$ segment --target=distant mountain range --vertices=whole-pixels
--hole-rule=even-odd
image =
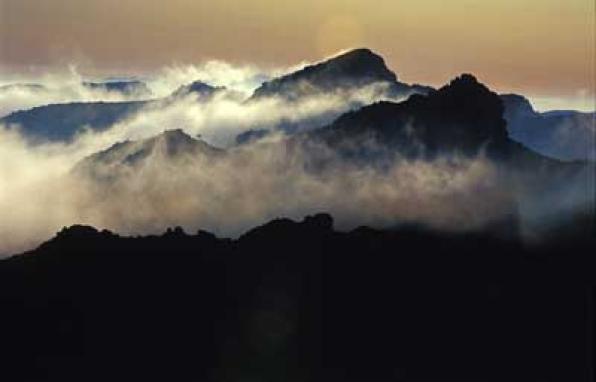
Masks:
[[[522,96],[513,94],[501,95],[505,108],[505,117],[510,135],[515,140],[522,143],[530,149],[547,156],[564,160],[596,160],[596,113],[586,113],[574,111],[553,111],[540,113],[534,110],[529,100]]]
[[[38,107],[28,110],[15,112],[1,119],[0,123],[12,128],[14,126],[19,126],[23,134],[30,143],[57,142],[70,142],[76,134],[86,128],[98,131],[104,130],[130,117],[147,105],[147,101],[133,101],[131,102],[106,102],[55,104]]]
[[[14,112],[0,119],[0,123],[10,128],[16,126],[20,127],[21,131],[30,143],[35,144],[48,141],[53,142],[69,142],[81,131],[86,128],[96,131],[101,131],[109,128],[115,124],[126,120],[134,116],[145,107],[163,107],[181,98],[192,94],[203,100],[225,89],[215,88],[198,81],[191,84],[182,86],[166,98],[153,100],[118,102],[80,102],[64,104],[54,104],[38,107],[28,110]],[[116,83],[87,84],[92,87],[125,90],[129,83],[114,82]]]
[[[483,152],[501,159],[507,157],[512,146],[518,146],[508,138],[503,112],[503,106],[498,95],[492,92],[470,75],[462,75],[444,87],[427,95],[416,95],[401,103],[381,102],[345,114],[329,125],[309,132],[287,136],[288,145],[298,141],[313,158],[319,158],[320,149],[309,151],[308,146],[324,144],[334,153],[363,164],[373,164],[376,159],[393,161],[395,156],[431,158],[443,154],[455,154],[473,157]],[[114,165],[135,166],[155,153],[169,153],[160,160],[177,160],[183,157],[191,157],[199,153],[210,155],[222,151],[209,146],[204,142],[189,136],[181,130],[171,130],[152,138],[135,142],[122,142],[86,159],[84,167]],[[157,147],[163,148],[156,152]]]
[[[387,68],[382,57],[367,49],[357,49],[262,84],[247,101],[252,102],[273,97],[290,102],[297,102],[311,96],[317,96],[342,92],[357,92],[366,86],[377,86],[377,99],[404,99],[414,94],[426,95],[436,91],[432,87],[417,85],[408,85],[398,81],[397,76]],[[0,119],[0,124],[21,126],[24,134],[31,142],[54,141],[70,141],[84,126],[96,130],[103,130],[134,115],[145,105],[155,106],[155,102],[165,102],[194,93],[200,100],[207,101],[212,95],[225,90],[198,81],[180,88],[164,100],[130,102],[109,104],[103,103],[78,103],[42,106],[30,110],[18,111]],[[512,138],[541,154],[564,160],[576,160],[595,159],[594,141],[596,136],[594,124],[594,113],[564,112],[536,113],[526,99],[518,95],[502,95],[507,130]],[[132,91],[145,92],[146,85],[139,81],[116,81],[101,83],[85,83],[89,88],[128,93]],[[238,136],[239,143],[265,136],[268,131],[255,129]],[[282,121],[276,127],[290,134],[297,131],[295,124]],[[367,104],[350,104],[348,109],[357,109]],[[339,115],[320,117],[321,121],[331,120]],[[312,122],[317,123],[316,117]]]
[[[585,214],[591,187],[589,173],[595,171],[594,165],[583,162],[565,162],[544,156],[525,147],[509,137],[503,115],[504,106],[500,96],[467,74],[456,78],[447,85],[426,95],[414,95],[402,103],[382,102],[373,104],[345,114],[329,125],[310,131],[263,140],[262,136],[250,137],[240,145],[224,149],[215,148],[198,138],[193,138],[181,130],[167,131],[152,138],[118,143],[103,151],[92,155],[77,164],[72,173],[76,178],[91,181],[89,185],[94,190],[111,190],[113,185],[126,185],[129,180],[147,185],[159,181],[164,173],[175,173],[178,178],[191,178],[197,171],[217,177],[214,168],[225,173],[241,168],[259,173],[263,166],[261,157],[270,158],[276,162],[275,172],[298,165],[300,174],[323,178],[340,176],[342,170],[352,174],[362,171],[384,172],[403,161],[421,161],[430,162],[436,159],[458,160],[483,158],[504,173],[499,179],[502,185],[501,195],[504,199],[498,220],[486,221],[498,231],[516,231],[518,227],[510,224],[509,218],[517,219],[521,216],[520,207],[527,211],[540,203],[548,203],[548,207],[559,223],[572,221]],[[551,196],[552,190],[567,189],[580,193],[576,195]]]
[[[562,169],[583,169],[582,163],[565,165],[558,161],[550,159],[522,146],[508,134],[502,98],[479,82],[471,75],[466,74],[455,79],[440,89],[424,95],[414,95],[402,103],[379,102],[345,114],[329,125],[307,132],[288,135],[281,143],[290,147],[299,145],[311,162],[324,167],[326,162],[340,159],[354,164],[375,166],[393,162],[397,158],[417,158],[432,159],[440,155],[486,156],[496,162],[505,164],[512,169],[527,170],[535,174]],[[191,137],[181,130],[172,130],[150,139],[134,142],[122,142],[86,159],[84,168],[139,165],[143,161],[164,150],[155,151],[156,143],[161,142],[168,147],[177,147],[177,150],[166,150],[170,155],[160,157],[159,161],[175,161],[185,157],[192,157],[198,153],[208,157],[224,151],[210,146],[205,142]],[[243,135],[239,143],[250,144],[267,136],[267,131],[252,131]],[[331,150],[321,150],[321,143]],[[233,153],[236,149],[232,147],[226,151]]]

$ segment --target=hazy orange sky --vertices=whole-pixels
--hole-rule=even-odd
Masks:
[[[496,89],[516,91],[546,97],[594,97],[595,35],[595,0],[306,0],[296,1],[272,0],[0,0],[0,69],[6,73],[24,71],[34,68],[57,67],[76,62],[84,73],[105,74],[144,72],[174,63],[195,63],[209,59],[272,66],[292,65],[305,60],[314,61],[344,48],[366,46],[382,54],[403,81],[440,85],[460,72],[471,72]]]

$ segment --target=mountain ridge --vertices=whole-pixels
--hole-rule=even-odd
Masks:
[[[390,380],[398,373],[413,380],[504,380],[520,382],[550,379],[586,381],[592,360],[584,342],[591,332],[584,314],[592,282],[594,238],[582,242],[573,237],[557,246],[530,250],[517,241],[504,241],[487,234],[446,235],[420,230],[375,230],[363,227],[347,233],[334,231],[330,215],[319,214],[298,222],[281,218],[251,230],[237,240],[220,239],[202,230],[190,236],[177,227],[160,236],[126,237],[87,226],[72,226],[31,252],[0,261],[0,327],[5,328],[0,354],[5,362],[2,375],[12,380],[77,381],[104,381],[114,377],[134,380],[193,379],[208,381],[243,378],[278,381],[289,375],[322,382]]]
[[[427,95],[413,95],[408,99],[399,103],[389,102],[379,102],[345,114],[341,116],[328,126],[307,134],[307,139],[322,140],[333,146],[355,149],[354,153],[364,149],[363,154],[366,158],[368,149],[359,145],[358,141],[370,144],[371,140],[381,148],[388,147],[405,156],[429,155],[432,157],[445,150],[456,151],[473,156],[478,154],[480,149],[488,145],[496,150],[503,150],[508,140],[505,120],[503,118],[503,105],[498,96],[470,74],[462,74],[438,90]]]
[[[380,83],[390,84],[389,93],[393,95],[407,95],[417,92],[428,92],[432,88],[419,86],[410,86],[399,82],[396,74],[387,67],[383,58],[379,55],[366,48],[352,50],[318,63],[307,66],[297,71],[266,82],[256,89],[249,100],[278,96],[288,100],[295,100],[305,96],[336,91],[343,88],[357,88]]]

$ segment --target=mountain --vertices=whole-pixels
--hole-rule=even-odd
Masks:
[[[329,146],[337,149],[347,157],[371,159],[379,152],[389,153],[409,157],[432,157],[444,153],[456,153],[473,156],[484,150],[491,155],[504,155],[509,143],[503,112],[503,105],[498,96],[476,80],[472,75],[464,74],[440,89],[427,95],[414,95],[402,103],[381,102],[344,114],[329,126],[309,133],[302,138],[325,143]]]
[[[412,95],[433,95],[435,88],[417,85],[409,85],[399,82],[397,77],[386,65],[382,57],[368,49],[357,49],[264,83],[249,98],[248,102],[274,97],[291,102],[305,100],[310,96],[329,96],[341,94],[342,107],[328,109],[296,120],[288,118],[270,122],[268,126],[255,126],[237,137],[238,143],[245,143],[265,136],[270,131],[276,130],[291,135],[326,126],[347,111],[360,109],[379,99],[404,99]],[[0,119],[0,124],[21,126],[25,137],[32,143],[51,141],[71,141],[78,131],[86,127],[96,130],[102,130],[133,115],[146,105],[165,106],[183,97],[194,95],[201,101],[207,101],[226,89],[196,81],[176,89],[170,96],[158,100],[115,103],[92,102],[51,105],[15,112]],[[536,152],[556,159],[569,160],[595,159],[596,133],[594,122],[595,114],[570,111],[560,111],[541,113],[534,111],[528,100],[519,95],[502,95],[507,130],[511,138]],[[139,81],[115,81],[86,82],[85,86],[94,89],[125,92],[143,91],[146,85]],[[456,143],[468,129],[462,126],[462,131],[452,134],[456,130],[452,125],[448,134],[423,137],[424,144],[444,146],[472,146],[479,142]],[[393,108],[386,103],[362,111],[374,118],[373,114],[384,113]],[[402,144],[413,143],[408,150],[420,150],[419,136],[401,137]],[[424,119],[423,112],[406,105],[401,115],[418,113],[417,120]],[[374,89],[372,97],[360,97],[363,88],[371,85]],[[27,89],[45,89],[34,84],[21,84]],[[389,114],[384,118],[378,114],[378,118],[393,120]],[[470,107],[477,107],[481,104],[472,102]],[[435,115],[437,110],[430,110],[430,116]]]
[[[189,84],[181,86],[177,90],[172,93],[171,97],[175,98],[188,96],[189,94],[193,94],[202,99],[204,98],[208,98],[221,91],[225,91],[225,87],[214,87],[205,83],[201,81],[196,81]]]
[[[77,133],[86,128],[98,131],[104,130],[133,116],[143,108],[148,106],[157,107],[165,107],[179,99],[191,94],[198,95],[199,101],[207,101],[210,96],[226,89],[213,87],[198,81],[178,89],[170,96],[160,99],[141,101],[111,102],[82,102],[62,104],[52,104],[14,112],[0,119],[0,125],[4,125],[9,128],[19,126],[24,136],[30,143],[35,144],[45,142],[69,142],[73,140]],[[92,89],[101,89],[107,91],[132,91],[143,90],[136,87],[142,83],[126,82],[85,83]]]
[[[125,81],[115,81],[93,82],[83,82],[82,85],[87,88],[91,90],[97,90],[109,92],[117,92],[127,96],[148,97],[152,95],[152,93],[148,86],[144,82],[137,80],[127,80]]]
[[[288,100],[298,100],[303,97],[335,92],[341,90],[356,89],[375,84],[381,84],[387,86],[386,93],[393,96],[405,96],[415,93],[427,93],[433,89],[420,86],[410,86],[397,81],[397,77],[386,65],[383,58],[368,49],[356,49],[320,63],[309,66],[295,72],[264,83],[256,90],[251,98],[252,100],[270,97],[281,97]]]
[[[500,98],[470,75],[462,75],[444,87],[426,96],[416,95],[401,103],[381,102],[344,114],[331,124],[304,134],[289,135],[287,139],[305,142],[323,142],[345,157],[360,157],[363,164],[373,164],[378,153],[388,153],[390,160],[397,155],[433,157],[442,153],[455,152],[473,156],[484,150],[492,154],[505,155],[504,151],[509,149],[509,141],[503,116],[503,106]],[[163,134],[147,140],[119,143],[105,151],[91,157],[86,162],[96,165],[133,164],[142,161],[155,151],[156,143],[164,140]],[[185,153],[196,154],[187,148],[206,144],[188,136],[180,130],[165,133],[167,139],[175,138],[185,143]],[[265,130],[252,130],[238,136],[237,143],[243,145],[249,144],[267,135]],[[314,149],[312,158],[317,158],[318,154]]]
[[[129,170],[143,166],[150,165],[152,161],[159,167],[171,166],[175,167],[185,163],[196,161],[200,159],[214,160],[225,154],[223,150],[214,147],[199,139],[193,138],[180,129],[167,130],[160,134],[147,139],[135,141],[125,141],[117,143],[105,150],[92,155],[79,162],[73,169],[74,174],[84,174],[96,180],[106,180],[126,175]]]
[[[535,111],[528,99],[520,95],[512,94],[501,95],[506,111],[504,116],[507,121],[508,128],[511,138],[523,144],[527,147],[543,155],[563,160],[596,160],[596,113],[585,113],[574,111],[552,111],[542,113]]]
[[[450,235],[415,229],[381,231],[363,227],[350,232],[336,232],[330,215],[319,214],[298,222],[281,218],[251,230],[236,240],[222,239],[203,231],[190,235],[177,227],[160,236],[126,237],[82,225],[66,228],[35,250],[0,262],[0,310],[2,376],[11,381],[199,380],[204,381],[239,380],[280,381],[290,380],[363,382],[398,380],[427,381],[589,381],[592,361],[587,341],[593,332],[587,312],[593,311],[594,236],[574,237],[552,246],[529,248],[514,239],[505,241],[485,233]]]
[[[14,112],[0,119],[0,123],[10,128],[18,126],[27,140],[33,144],[48,141],[60,141],[67,142],[72,141],[76,134],[86,127],[99,131],[106,129],[114,124],[132,116],[142,108],[147,105],[147,101],[133,101],[129,102],[102,102],[55,104],[37,107],[27,110]]]
[[[366,166],[391,165],[398,158],[422,159],[431,160],[440,156],[462,156],[470,158],[485,156],[494,162],[508,166],[508,170],[527,173],[527,184],[542,185],[546,182],[577,181],[578,175],[587,169],[584,163],[564,163],[538,154],[510,138],[504,116],[504,107],[502,99],[471,75],[463,74],[438,90],[426,95],[414,95],[401,103],[379,102],[344,114],[327,126],[304,133],[289,134],[277,144],[287,145],[288,161],[292,159],[292,147],[298,147],[308,170],[322,170],[329,164],[349,163]],[[78,168],[84,168],[93,173],[102,172],[101,178],[108,178],[114,169],[145,163],[157,153],[171,153],[162,159],[169,163],[181,158],[217,158],[223,151],[187,135],[181,130],[173,130],[149,139],[133,142],[129,141],[118,143],[106,150],[88,158]],[[242,146],[250,145],[268,135],[268,130],[250,130],[237,136],[237,145]],[[163,149],[164,144],[168,147],[182,147],[177,150]],[[227,153],[234,154],[238,148],[231,148]],[[321,143],[328,149],[322,150]]]

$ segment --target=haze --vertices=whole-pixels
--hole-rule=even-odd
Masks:
[[[0,69],[4,77],[25,72],[36,73],[74,63],[87,75],[114,75],[147,73],[168,65],[196,63],[216,59],[238,64],[250,63],[266,67],[286,67],[306,59],[313,61],[350,47],[365,46],[380,52],[404,81],[441,85],[457,73],[472,72],[496,90],[523,93],[546,105],[571,106],[582,109],[594,109],[594,82],[595,10],[593,0],[504,0],[491,2],[474,0],[398,0],[339,0],[282,2],[271,0],[244,1],[240,0],[203,1],[187,0],[150,1],[146,0],[0,0]]]

